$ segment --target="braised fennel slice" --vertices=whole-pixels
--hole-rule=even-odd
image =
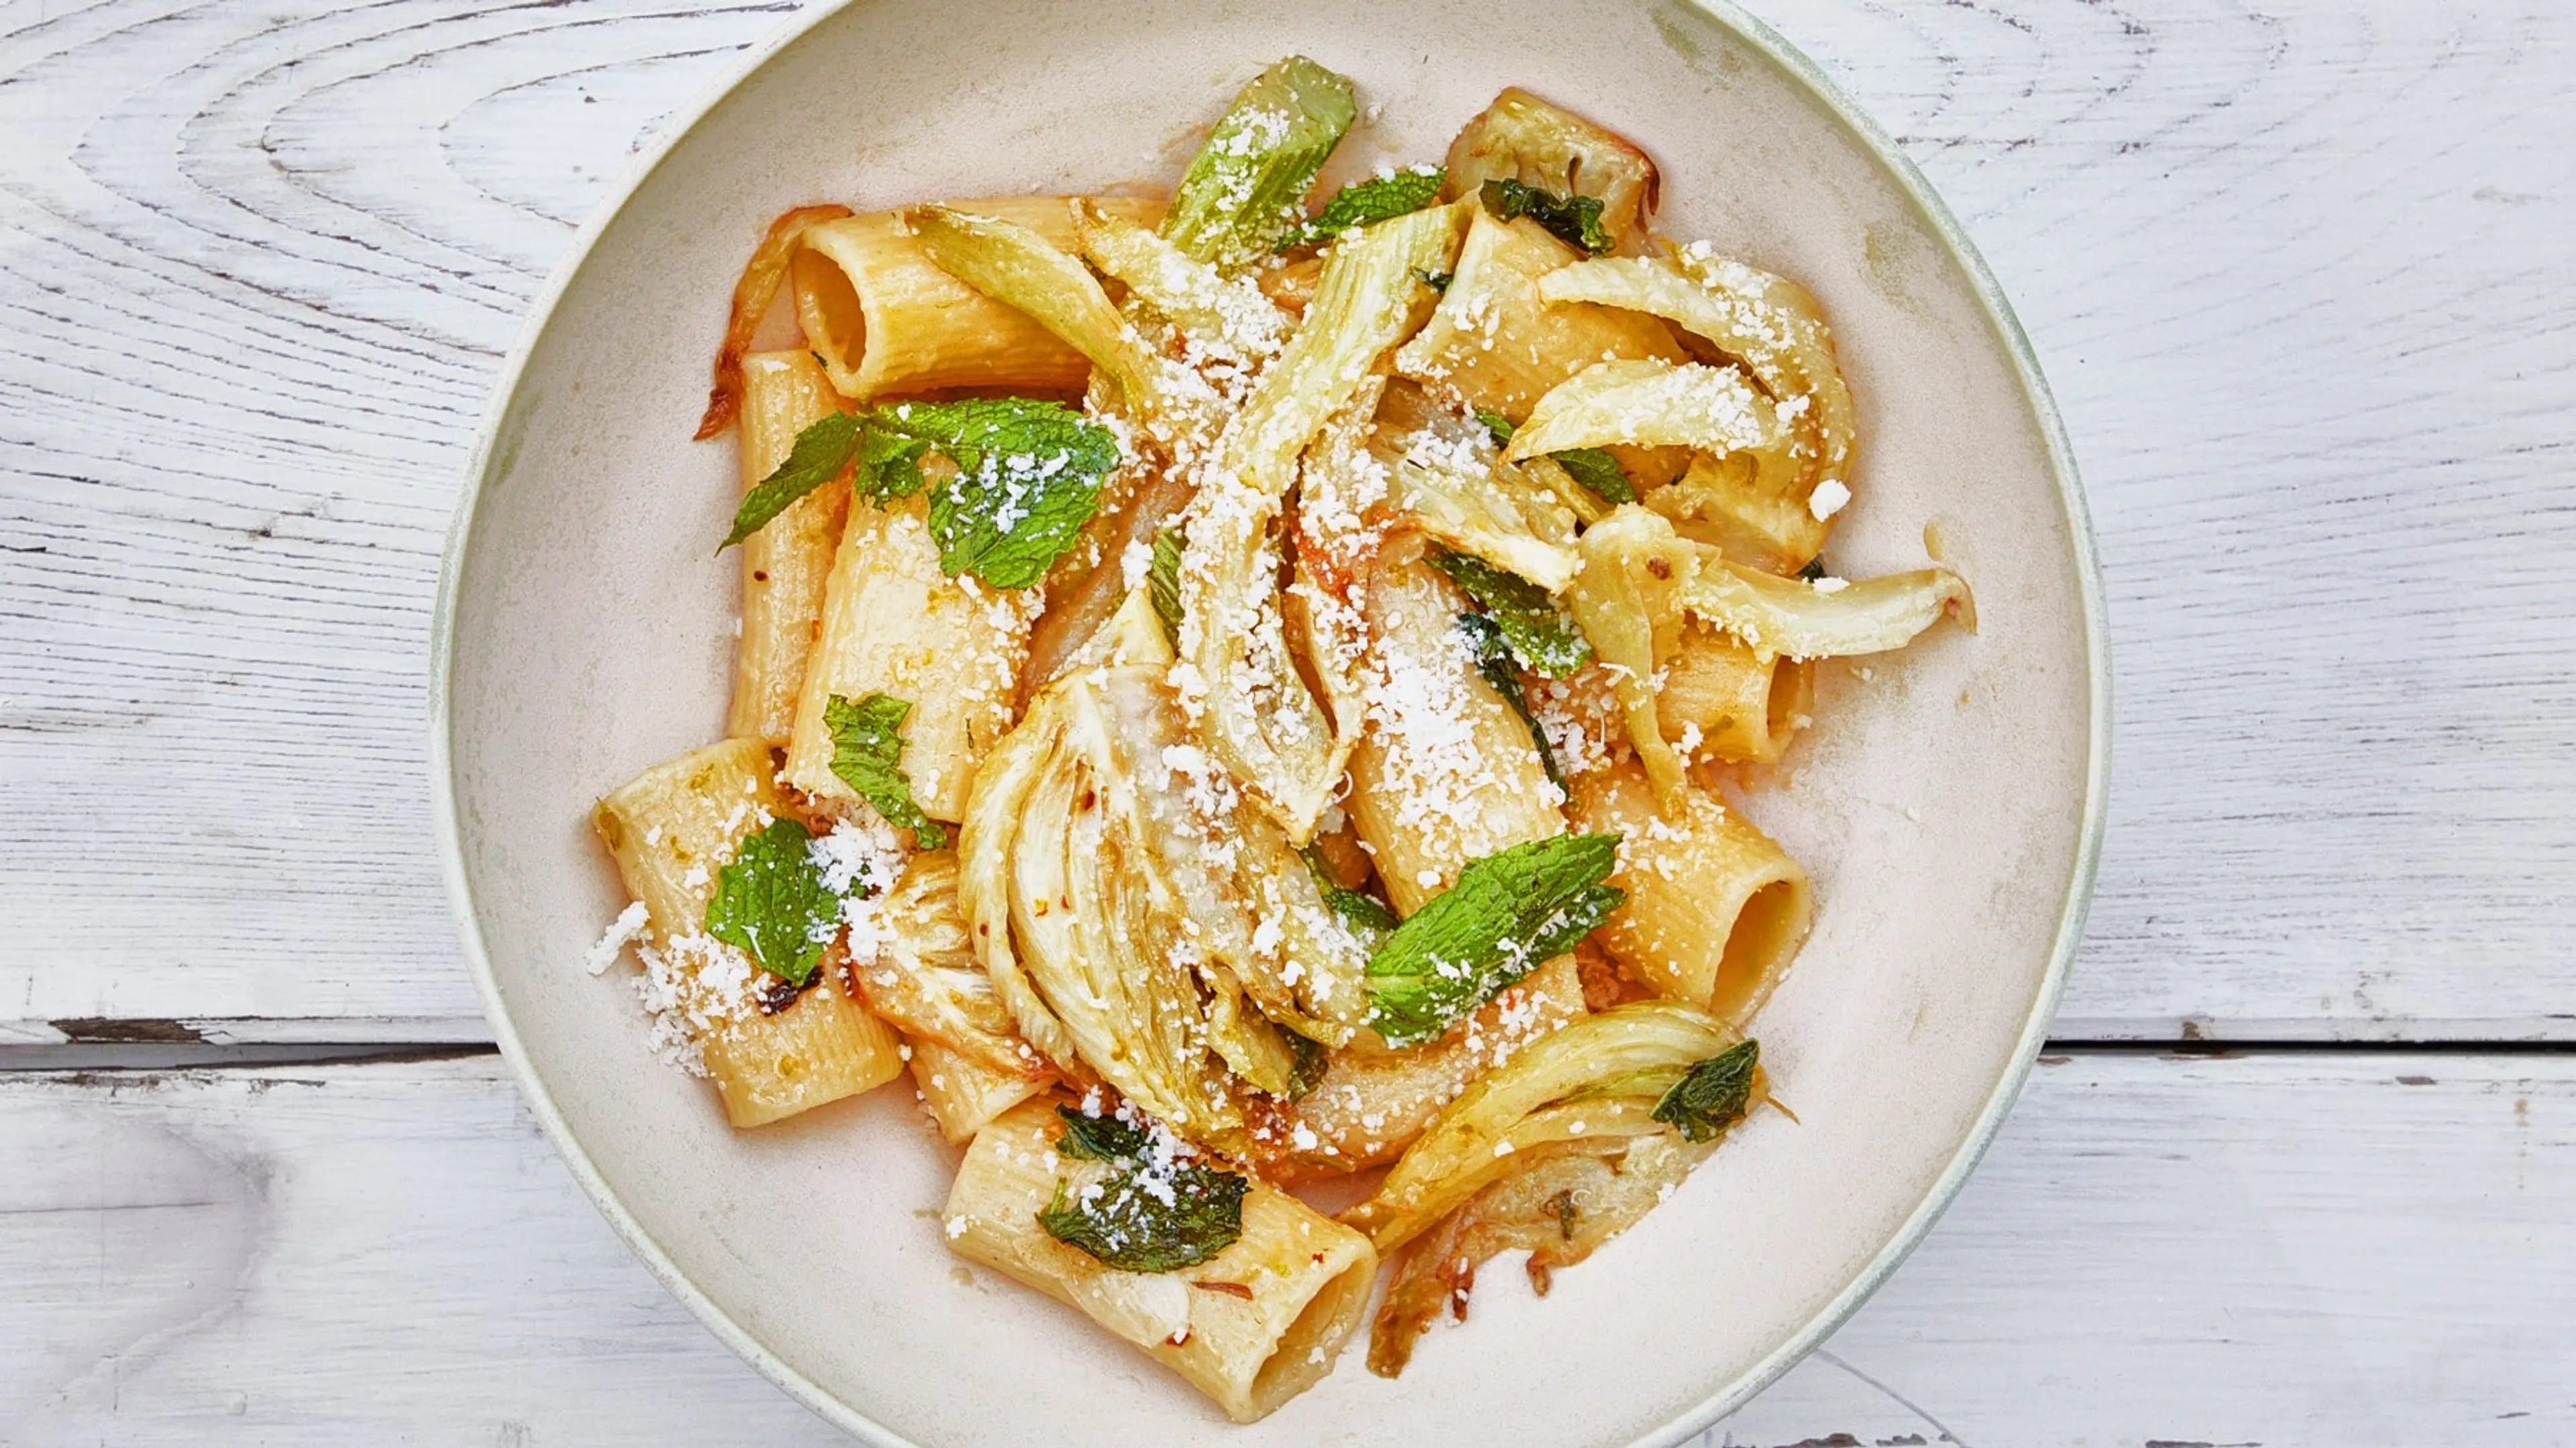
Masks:
[[[1448,548],[1528,581],[1542,596],[1564,589],[1580,566],[1572,546],[1582,516],[1540,468],[1504,461],[1488,422],[1450,411],[1413,383],[1391,383],[1369,439],[1369,450],[1389,475],[1391,501],[1412,527]]]
[[[1242,89],[1215,125],[1180,182],[1162,228],[1163,235],[1191,257],[1232,271],[1267,258],[1302,222],[1301,203],[1314,177],[1359,115],[1351,81],[1302,56],[1291,56],[1268,68]]]
[[[1667,518],[1632,504],[1586,531],[1579,543],[1584,569],[1567,596],[1584,634],[1603,661],[1615,667],[1614,682],[1629,737],[1660,799],[1671,801],[1683,786],[1683,763],[1662,733],[1652,681],[1665,663],[1657,641],[1677,637],[1685,615],[1727,631],[1757,655],[1807,659],[1874,653],[1900,648],[1945,616],[1973,631],[1976,607],[1965,581],[1941,567],[1852,582],[1781,577],[1726,560],[1719,549],[1681,537]]]
[[[1501,177],[1565,197],[1598,198],[1593,217],[1605,241],[1614,248],[1637,236],[1657,204],[1659,183],[1655,167],[1643,151],[1618,134],[1516,87],[1507,89],[1459,132],[1446,157],[1448,196],[1480,195],[1486,182]],[[1579,224],[1572,243],[1584,246]]]
[[[1573,1264],[1638,1220],[1716,1146],[1718,1139],[1764,1091],[1753,1047],[1707,1013],[1674,1000],[1637,1002],[1581,1019],[1533,1044],[1468,1086],[1408,1149],[1369,1199],[1344,1213],[1341,1220],[1369,1234],[1382,1252],[1402,1254],[1373,1329],[1368,1365],[1383,1377],[1401,1372],[1416,1338],[1444,1309],[1461,1313],[1477,1266],[1503,1250],[1528,1249],[1532,1284],[1544,1293],[1552,1269]]]
[[[993,980],[1025,1039],[1073,1081],[1102,1081],[1186,1139],[1231,1152],[1241,1150],[1243,1091],[1290,1094],[1300,1065],[1281,1027],[1332,1045],[1349,1040],[1368,1016],[1362,979],[1368,946],[1329,904],[1285,836],[1193,742],[1161,663],[1140,662],[1076,668],[1035,696],[1023,720],[979,770],[963,828],[960,905]]]
[[[1050,1074],[1046,1064],[1020,1039],[977,954],[958,908],[958,861],[954,852],[942,849],[911,854],[890,889],[864,902],[846,905],[850,966],[871,1011],[916,1040],[935,1042],[998,1076],[1036,1080]]]
[[[1180,654],[1191,680],[1199,737],[1207,750],[1300,845],[1311,837],[1356,739],[1342,721],[1326,717],[1295,668],[1277,586],[1282,556],[1276,524],[1307,446],[1364,386],[1377,359],[1416,328],[1434,298],[1415,271],[1449,264],[1465,219],[1450,207],[1408,213],[1355,231],[1332,248],[1303,323],[1224,429],[1185,522],[1190,543],[1179,572]]]

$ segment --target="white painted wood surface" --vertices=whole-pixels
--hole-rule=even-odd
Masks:
[[[1911,1263],[1817,1356],[1700,1442],[1718,1444],[1955,1442],[1966,1445],[2550,1445],[2576,1441],[2576,1238],[2576,1059],[2357,1055],[2182,1060],[2088,1053],[2043,1068],[1986,1164]],[[47,1164],[0,1181],[0,1441],[14,1445],[465,1444],[539,1448],[650,1443],[834,1444],[846,1441],[732,1358],[644,1273],[573,1187],[492,1056],[464,1060],[128,1077],[0,1077],[0,1159]],[[1426,1338],[1423,1352],[1473,1351],[1474,1319]],[[1502,1271],[1483,1290],[1519,1291]]]
[[[2576,451],[2576,11],[2536,0],[2467,3],[1764,0],[1757,7],[1886,123],[1962,215],[2018,306],[2058,392],[2096,511],[2119,678],[2114,814],[2091,931],[2057,1027],[2064,1039],[2576,1040],[2576,519],[2561,482]],[[793,7],[750,0],[276,0],[0,0],[0,916],[0,1067],[62,1064],[65,1040],[481,1041],[430,850],[421,686],[436,555],[490,377],[560,247],[655,124]],[[2042,1070],[1996,1151],[1924,1249],[1828,1348],[1707,1439],[1707,1444],[2576,1443],[2576,1056],[2290,1053],[2221,1060],[2082,1053]],[[0,1075],[0,1444],[840,1442],[689,1322],[581,1201],[491,1057],[192,1073]]]
[[[2120,682],[2113,821],[2091,933],[2059,1025],[2066,1037],[2576,1038],[2576,767],[2576,518],[2561,484],[2576,437],[2576,294],[2565,284],[2576,222],[2576,10],[2545,4],[2040,0],[2003,7],[1825,0],[1763,7],[1895,132],[1967,220],[2022,312],[2060,396],[2099,520]],[[544,271],[652,125],[788,11],[776,3],[98,0],[4,0],[0,14],[0,851],[0,1040],[53,1041],[178,1019],[218,1040],[454,1040],[485,1035],[453,943],[428,840],[421,681],[436,554],[487,383]]]

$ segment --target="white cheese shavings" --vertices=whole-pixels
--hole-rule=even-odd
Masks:
[[[872,813],[863,820],[837,819],[829,833],[813,838],[808,845],[809,857],[826,889],[845,900],[854,896],[881,894],[893,886],[903,866],[905,852],[893,828]]]
[[[585,951],[584,963],[588,973],[594,976],[601,975],[616,962],[627,946],[646,937],[650,915],[641,900],[629,904],[596,942]]]
[[[753,1008],[752,986],[757,973],[744,953],[707,935],[695,933],[672,940],[639,941],[636,953],[646,969],[633,982],[639,1001],[650,1016],[647,1044],[659,1060],[690,1075],[707,1075],[700,1041],[732,1024]]]
[[[1850,502],[1852,495],[1850,489],[1838,479],[1827,478],[1817,485],[1810,497],[1808,505],[1811,515],[1818,521],[1828,520],[1836,515]]]

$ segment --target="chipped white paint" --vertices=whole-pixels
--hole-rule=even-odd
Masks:
[[[2045,1064],[1985,1166],[1913,1260],[1824,1350],[1697,1445],[1954,1440],[1967,1445],[2564,1443],[2576,1438],[2565,1334],[2576,1264],[2565,1225],[2576,1206],[2576,1059],[2422,1056],[2182,1061],[2122,1053]],[[0,1075],[0,1160],[50,1164],[0,1179],[0,1440],[14,1445],[467,1444],[844,1443],[699,1330],[612,1237],[532,1127],[495,1057],[84,1080]],[[1422,1353],[1463,1352],[1532,1304],[1504,1269],[1489,1273],[1473,1321],[1428,1336]]]

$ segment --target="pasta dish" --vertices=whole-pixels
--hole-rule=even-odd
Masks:
[[[633,901],[590,958],[595,974],[632,949],[654,1049],[709,1082],[733,1127],[751,1129],[909,1077],[932,1126],[961,1154],[941,1222],[950,1251],[1061,1300],[1250,1422],[1320,1380],[1366,1318],[1368,1369],[1392,1377],[1496,1255],[1520,1252],[1536,1289],[1650,1212],[1771,1095],[1751,1023],[1808,935],[1809,875],[1740,810],[1743,789],[1786,787],[1780,762],[1812,720],[1815,661],[1898,649],[1945,617],[1974,626],[1968,587],[1944,567],[1845,581],[1819,557],[1855,486],[1855,408],[1821,307],[1793,281],[1653,231],[1658,171],[1628,139],[1516,88],[1466,123],[1442,159],[1328,186],[1317,179],[1361,109],[1348,79],[1292,56],[1235,95],[1169,193],[957,199],[871,214],[809,205],[774,220],[737,285],[699,440],[734,433],[743,489],[728,537],[742,569],[739,638],[724,737],[608,792],[591,817]]]

